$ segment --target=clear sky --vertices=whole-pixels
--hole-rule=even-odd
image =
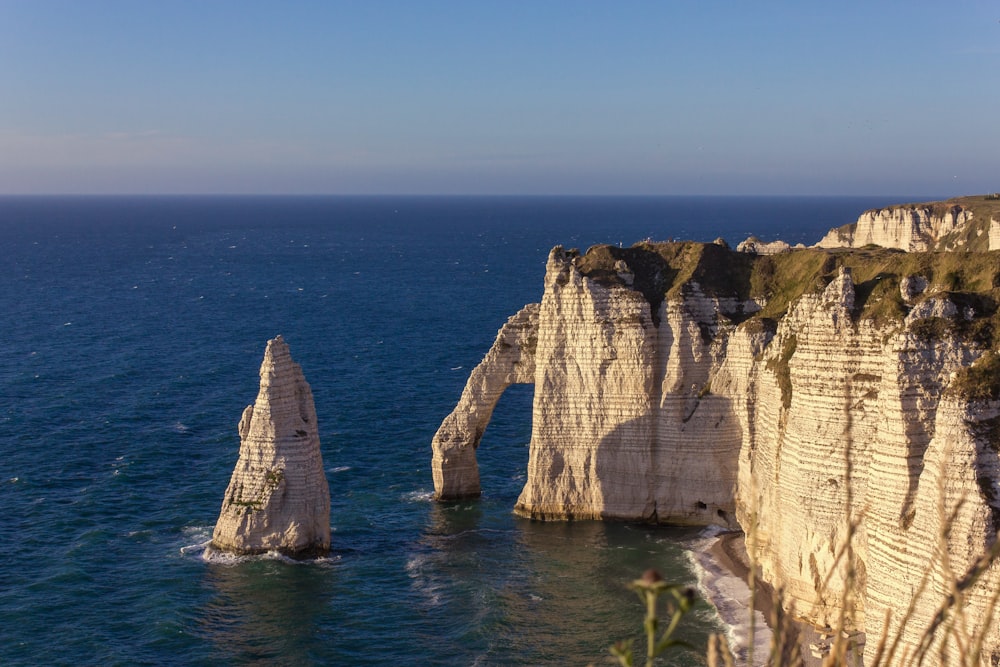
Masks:
[[[0,0],[0,193],[633,194],[968,194],[1000,190],[1000,4],[995,0],[818,1],[612,0],[379,0],[288,2],[201,0]]]

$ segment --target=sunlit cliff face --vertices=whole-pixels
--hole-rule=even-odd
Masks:
[[[448,447],[472,458],[485,421],[464,432],[453,427],[464,415],[495,403],[495,390],[512,376],[509,358],[532,359],[535,390],[528,476],[514,511],[538,519],[606,519],[742,527],[765,580],[786,591],[786,604],[813,623],[835,625],[844,609],[851,627],[879,633],[887,610],[905,609],[914,597],[913,627],[927,627],[950,580],[948,570],[933,564],[923,598],[914,585],[944,547],[952,572],[963,572],[993,540],[1000,511],[1000,471],[994,430],[986,427],[1000,410],[1000,375],[976,371],[989,363],[997,327],[996,260],[991,254],[909,254],[883,250],[846,251],[800,250],[768,257],[732,253],[716,245],[646,243],[627,249],[599,247],[582,256],[557,248],[550,254],[536,323],[524,319],[516,339],[505,333],[472,376],[457,410],[448,419]],[[993,567],[969,594],[971,625],[988,623],[989,592],[1000,586],[1000,574]],[[941,540],[940,506],[949,512],[962,497],[962,532]],[[449,472],[446,465],[435,469],[436,488],[447,488]],[[517,355],[494,355],[497,345],[518,347]],[[989,634],[989,651],[1000,653],[1000,638]]]
[[[256,554],[274,551],[297,557],[323,555],[330,549],[330,505],[329,488],[323,468],[315,409],[312,394],[300,367],[291,358],[287,344],[279,336],[268,342],[260,372],[260,390],[254,405],[246,407],[239,425],[241,444],[239,458],[224,497],[221,512],[213,533],[212,549],[238,554]]]

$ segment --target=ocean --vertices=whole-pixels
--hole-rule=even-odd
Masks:
[[[0,664],[203,665],[604,665],[612,642],[640,635],[643,609],[626,584],[651,566],[678,584],[697,585],[699,574],[688,553],[706,542],[700,530],[597,522],[543,523],[516,518],[510,513],[524,480],[530,434],[531,386],[514,386],[503,397],[478,451],[484,494],[478,501],[444,505],[431,500],[430,440],[506,318],[541,296],[545,259],[553,245],[631,244],[644,238],[740,241],[748,236],[814,244],[828,228],[854,221],[863,209],[895,203],[894,198],[144,197],[0,197],[0,326],[4,362],[0,367],[0,600]],[[255,396],[265,342],[282,333],[313,390],[331,498],[332,554],[309,564],[273,558],[208,560],[204,554],[238,451],[237,422]],[[682,637],[699,646],[725,624],[704,601],[682,625]],[[663,664],[699,664],[696,655],[679,652]]]

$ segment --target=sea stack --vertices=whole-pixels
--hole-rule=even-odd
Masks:
[[[213,533],[212,546],[215,550],[244,555],[258,554],[274,551],[296,558],[307,558],[327,554],[330,546],[330,506],[329,487],[324,472],[313,397],[300,366],[292,360],[288,346],[280,335],[268,341],[260,371],[260,387],[255,403],[244,410],[238,429],[241,440],[239,457],[223,500],[221,512]]]

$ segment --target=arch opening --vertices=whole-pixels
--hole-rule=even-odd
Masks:
[[[534,384],[514,384],[507,388],[498,402],[488,426],[482,437],[477,454],[483,494],[512,506],[523,488],[526,480],[531,432],[531,420]]]
[[[534,384],[535,355],[538,339],[539,304],[530,304],[509,319],[500,330],[493,345],[482,361],[471,373],[457,406],[443,421],[432,441],[432,469],[436,499],[446,501],[478,497],[482,494],[476,451],[491,421],[495,408],[510,385]]]

